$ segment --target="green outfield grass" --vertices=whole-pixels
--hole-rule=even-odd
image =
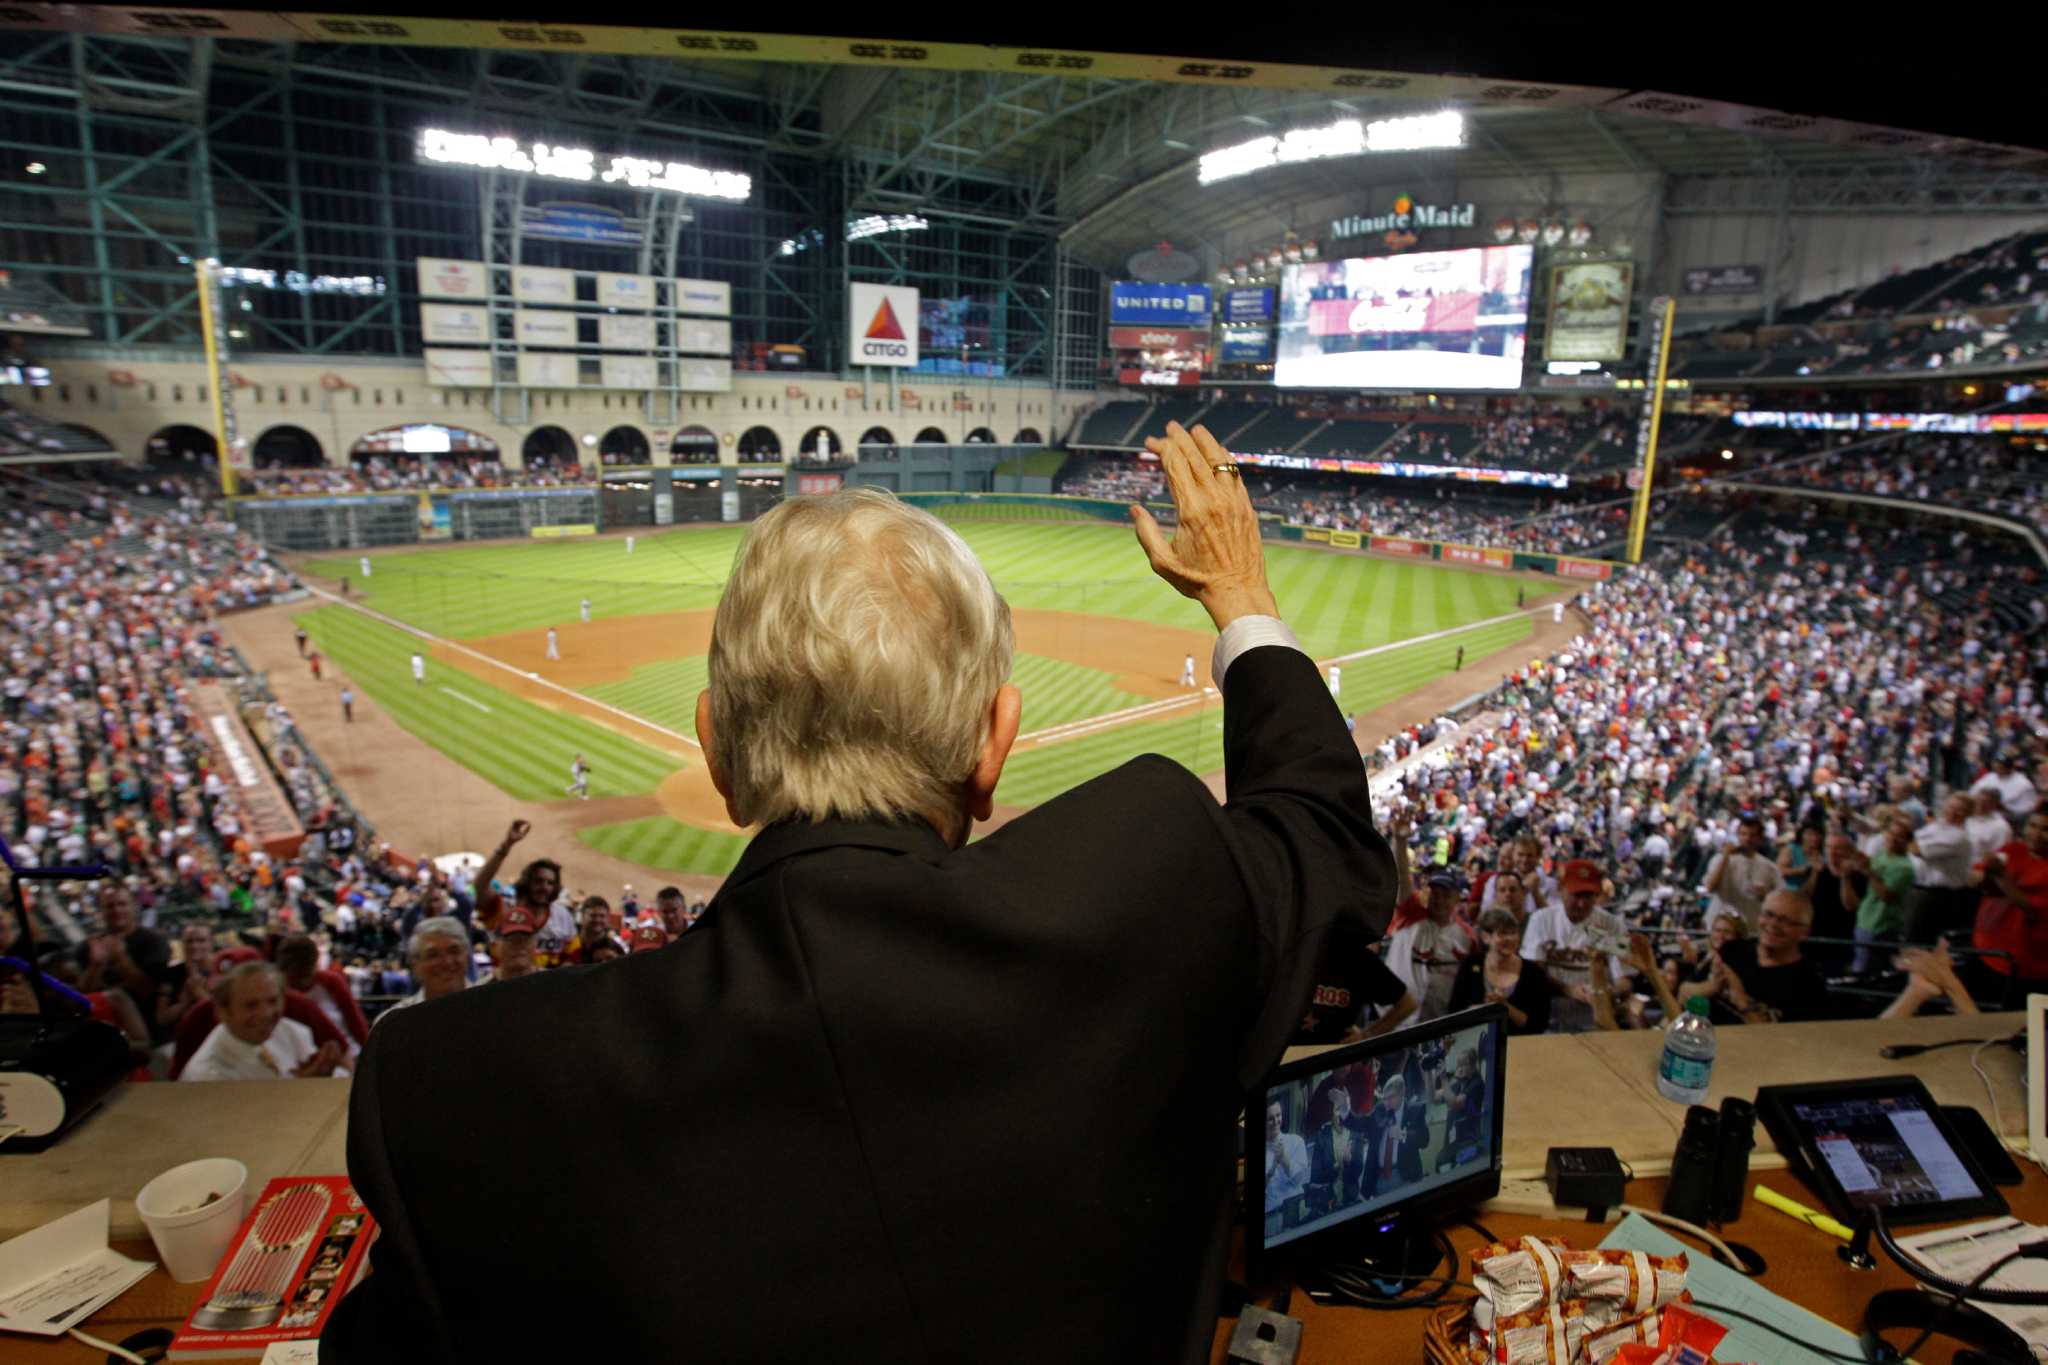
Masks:
[[[640,535],[630,557],[621,538],[435,547],[374,557],[367,581],[353,556],[325,556],[304,567],[322,587],[346,577],[357,601],[440,638],[463,641],[575,622],[586,595],[595,619],[713,608],[744,528],[714,527]],[[432,687],[415,687],[406,664],[413,638],[344,607],[323,607],[300,614],[321,648],[406,727],[521,800],[559,799],[571,754],[581,749],[593,763],[593,795],[648,793],[674,765],[673,760],[587,721],[559,714],[437,665]],[[1284,614],[1312,655],[1328,658],[1511,613],[1523,585],[1534,594],[1555,590],[1550,580],[1378,559],[1295,546],[1268,545],[1268,573]],[[1086,614],[1209,632],[1207,616],[1152,575],[1127,526],[1080,521],[1060,507],[1015,506],[999,521],[988,504],[938,508],[970,544],[1014,608]],[[1143,752],[1161,752],[1202,773],[1221,766],[1219,710],[1212,704],[1017,754],[1006,770],[998,801],[1031,806]],[[1529,622],[1518,619],[1364,659],[1343,668],[1341,707],[1359,713],[1405,694],[1450,670],[1459,642],[1473,660],[1529,637]],[[1013,677],[1024,694],[1027,733],[1143,703],[1105,671],[1038,655],[1019,655]],[[656,817],[583,831],[588,845],[650,868],[717,874],[728,871],[743,841]],[[624,680],[591,688],[588,695],[679,733],[693,736],[695,697],[704,685],[705,659],[693,656],[643,665]],[[443,683],[469,700],[439,692]]]

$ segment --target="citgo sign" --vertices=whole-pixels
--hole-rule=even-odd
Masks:
[[[919,361],[919,292],[917,288],[856,283],[850,286],[849,327],[852,363],[864,366],[914,367]]]

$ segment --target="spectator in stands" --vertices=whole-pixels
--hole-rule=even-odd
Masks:
[[[1605,880],[1598,865],[1588,860],[1576,859],[1566,862],[1560,879],[1563,905],[1540,908],[1531,916],[1523,936],[1522,957],[1541,965],[1548,974],[1557,999],[1553,1001],[1551,1027],[1554,1032],[1581,1032],[1593,1027],[1594,994],[1587,966],[1596,953],[1611,956],[1610,979],[1619,982],[1628,972],[1619,953],[1627,938],[1622,921],[1598,905],[1606,894]]]
[[[1955,1014],[1974,1015],[1981,1011],[1954,966],[1946,940],[1940,940],[1930,949],[1908,948],[1898,953],[1897,964],[1909,974],[1901,993],[1878,1017],[1885,1019],[1913,1017],[1925,1005],[1939,999],[1947,999]]]
[[[1486,951],[1468,956],[1460,966],[1453,983],[1448,1009],[1454,1013],[1484,1003],[1503,1003],[1507,1009],[1510,1035],[1542,1034],[1548,1030],[1553,989],[1547,971],[1524,960],[1519,952],[1523,935],[1522,921],[1506,907],[1481,913],[1478,925]]]
[[[1459,874],[1444,869],[1427,876],[1427,912],[1402,922],[1398,917],[1387,948],[1387,964],[1419,1002],[1418,1023],[1434,1019],[1449,1011],[1454,980],[1464,959],[1474,952],[1476,945],[1471,933],[1455,919],[1464,885]]]
[[[166,969],[155,1006],[152,1036],[159,1043],[169,1040],[188,1011],[210,997],[215,977],[214,965],[215,945],[212,924],[200,918],[186,921],[180,931],[180,961]]]
[[[2024,823],[2038,803],[2038,795],[2032,781],[2016,767],[2012,753],[2002,751],[1992,761],[1990,770],[1978,778],[1971,788],[1972,795],[1989,790],[1997,792],[2004,812],[2010,819]]]
[[[1984,862],[1974,877],[1985,896],[1977,912],[1973,942],[1980,951],[2010,954],[2010,961],[1996,956],[1976,959],[1972,965],[1992,974],[1987,978],[1980,974],[1970,981],[1973,991],[1982,986],[1984,994],[2015,995],[2048,992],[2048,811],[2036,811],[2025,822],[2022,839],[2010,842]]]
[[[590,950],[596,945],[616,941],[617,928],[609,902],[604,897],[592,895],[586,898],[582,906],[582,918],[576,938],[571,941],[566,953],[566,960],[577,963],[589,962]]]
[[[150,1003],[157,999],[161,982],[170,964],[170,946],[159,932],[138,926],[133,893],[118,879],[110,879],[99,885],[100,931],[86,941],[87,965],[80,989],[89,993],[113,984],[122,987],[132,999]]]
[[[503,981],[534,974],[544,969],[535,943],[546,923],[531,907],[522,903],[507,907],[498,918],[498,926],[492,949],[494,965],[488,980]]]
[[[320,949],[310,936],[300,933],[285,937],[277,949],[275,960],[284,977],[286,986],[309,997],[349,1040],[349,1057],[353,1058],[368,1039],[369,1025],[345,978],[338,972],[319,968]]]
[[[632,928],[628,952],[633,953],[656,950],[667,946],[672,940],[659,922],[651,919],[644,919]]]
[[[421,920],[413,932],[407,949],[412,971],[419,983],[418,989],[394,1003],[384,1013],[416,1005],[460,991],[469,985],[471,950],[468,930],[460,920],[448,915]]]
[[[2012,841],[2014,831],[2002,811],[2002,796],[1995,790],[1986,788],[1970,792],[1974,803],[1973,812],[1966,823],[1974,863],[1980,863]]]
[[[655,909],[667,933],[673,938],[683,933],[689,926],[690,920],[686,899],[682,890],[674,886],[668,886],[661,889],[656,896]]]
[[[213,996],[221,1018],[183,1069],[181,1081],[262,1080],[333,1076],[345,1056],[341,1046],[331,1041],[316,1047],[311,1030],[283,1016],[283,974],[271,963],[253,962],[237,965],[217,982]]]
[[[1718,1023],[1796,1021],[1829,1017],[1825,980],[1802,955],[1801,945],[1812,929],[1813,909],[1803,892],[1779,890],[1766,897],[1759,918],[1759,933],[1757,939],[1737,938],[1723,944],[1715,955],[1713,971],[1707,983],[1678,992],[1683,997],[1702,996],[1725,1007],[1716,1011]]]
[[[1974,860],[1967,822],[1975,805],[1969,793],[1955,791],[1944,800],[1939,817],[1917,828],[1911,848],[1915,874],[1914,888],[1907,904],[1906,939],[1917,944],[1967,933],[1974,920],[1977,894],[1970,884]]]
[[[531,945],[538,967],[555,966],[576,934],[575,920],[565,906],[556,906],[562,889],[560,864],[551,859],[539,858],[527,862],[514,885],[514,903],[530,913],[534,927],[526,932],[534,936]],[[494,887],[494,880],[511,849],[531,832],[530,822],[518,819],[511,823],[504,838],[474,877],[475,921],[486,930],[499,931],[499,919],[506,909],[503,898]],[[523,961],[526,944],[514,952]]]
[[[1745,813],[1738,822],[1737,846],[1716,853],[1708,866],[1703,888],[1712,899],[1711,912],[1731,911],[1739,915],[1752,932],[1757,928],[1763,899],[1783,886],[1783,876],[1776,863],[1763,852],[1764,836],[1762,820],[1755,814]]]
[[[1874,852],[1861,848],[1852,855],[1851,865],[1863,875],[1865,889],[1856,911],[1855,938],[1858,945],[1850,970],[1860,975],[1869,969],[1874,957],[1870,945],[1896,939],[1904,925],[1906,904],[1913,884],[1914,868],[1909,853],[1914,828],[1908,817],[1894,813],[1886,817],[1873,839]]]

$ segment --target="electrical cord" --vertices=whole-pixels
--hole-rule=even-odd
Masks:
[[[1480,1235],[1488,1245],[1499,1244],[1501,1239],[1475,1217],[1467,1216],[1457,1220],[1458,1225],[1472,1230]]]
[[[1723,1240],[1707,1229],[1658,1210],[1625,1203],[1617,1206],[1622,1211],[1638,1215],[1649,1221],[1682,1231],[1707,1243],[1728,1266],[1747,1276],[1753,1273],[1746,1268],[1744,1260]]]
[[[1984,1286],[1997,1271],[2014,1261],[2028,1256],[2040,1248],[2043,1244],[2028,1244],[2017,1248],[1989,1264],[1969,1284],[1950,1296],[1923,1328],[1919,1336],[1901,1354],[1901,1359],[1910,1361],[1925,1344],[1967,1299],[1981,1294]]]
[[[1995,1039],[1964,1038],[1926,1044],[1895,1044],[1882,1047],[1878,1050],[1880,1058],[1896,1059],[1916,1056],[1945,1048],[2000,1041]]]
[[[2048,1302],[2048,1294],[2038,1290],[2007,1290],[1984,1288],[1977,1284],[1966,1284],[1946,1278],[1930,1268],[1895,1240],[1886,1222],[1882,1207],[1871,1210],[1873,1234],[1890,1258],[1923,1286],[1941,1294],[1971,1299],[1977,1302],[2039,1307]],[[2022,1244],[2007,1260],[2022,1256],[2048,1260],[2048,1239]]]
[[[2001,1039],[1988,1039],[1981,1042],[1971,1053],[1971,1068],[1982,1084],[1993,1111],[1993,1133],[2003,1143],[2005,1130],[1999,1099],[1988,1075],[1982,1067],[1980,1059],[1984,1051],[1989,1047],[2005,1041]]]
[[[1453,1287],[1471,1288],[1477,1293],[1477,1285],[1458,1278],[1461,1261],[1455,1248],[1440,1229],[1432,1233],[1439,1255],[1438,1264],[1448,1264],[1447,1272],[1422,1274],[1378,1272],[1367,1262],[1338,1263],[1322,1267],[1322,1274],[1332,1290],[1354,1305],[1379,1310],[1408,1309],[1428,1306],[1441,1302]],[[1388,1292],[1383,1286],[1402,1282],[1417,1285],[1435,1284],[1435,1288],[1423,1293]]]

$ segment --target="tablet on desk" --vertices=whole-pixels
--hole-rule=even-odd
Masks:
[[[1919,1079],[1907,1075],[1802,1085],[1772,1086],[1759,1089],[1755,1108],[1782,1153],[1838,1219],[1853,1226],[1872,1210],[1882,1208],[1887,1224],[1931,1223],[2007,1213],[2007,1204]]]

